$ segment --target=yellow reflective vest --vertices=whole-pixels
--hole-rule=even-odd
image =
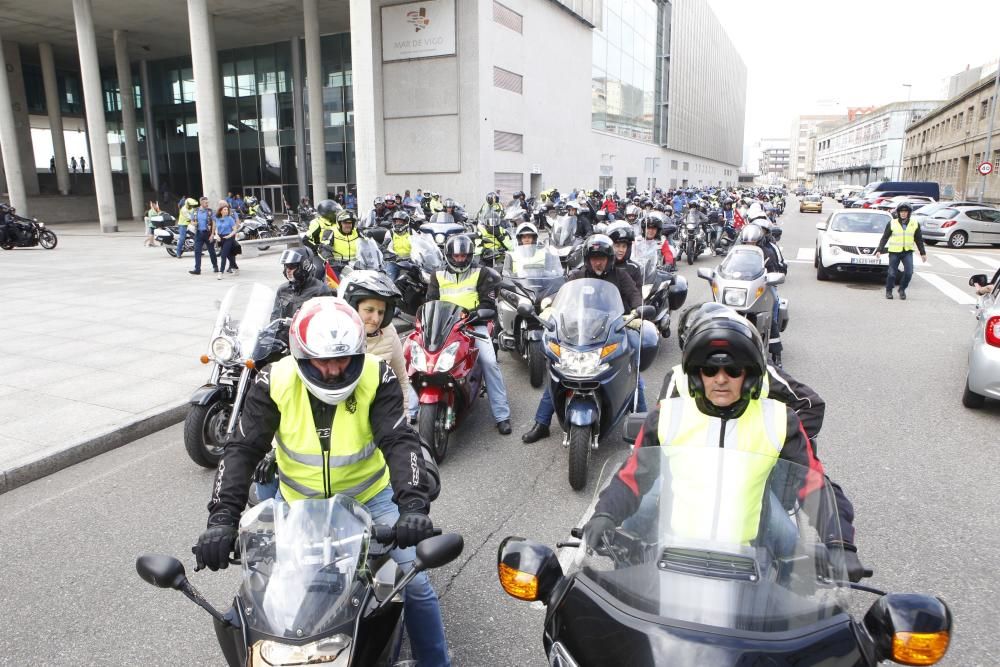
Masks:
[[[535,245],[535,252],[530,258],[521,258],[515,254],[511,254],[512,262],[512,271],[515,275],[520,271],[528,269],[544,269],[546,265],[546,249]]]
[[[480,237],[482,248],[497,251],[513,249],[514,245],[513,240],[505,231],[502,227],[497,229],[501,231],[497,236],[489,231],[489,228],[484,225],[479,225]]]
[[[367,354],[361,378],[350,400],[337,405],[330,433],[328,449],[324,448],[317,433],[307,389],[296,372],[296,361],[291,355],[271,365],[270,396],[280,411],[281,418],[276,434],[277,444],[276,457],[281,495],[287,501],[309,498],[328,498],[338,493],[347,495],[365,503],[390,484],[390,472],[381,451],[374,442],[368,413],[380,383],[379,359]]]
[[[480,271],[478,268],[468,272],[465,278],[456,280],[456,275],[446,271],[438,271],[436,275],[439,287],[440,299],[457,305],[470,311],[476,309],[479,303],[479,296],[477,287]]]
[[[191,214],[194,209],[189,207],[186,205],[179,209],[177,221],[178,227],[187,227],[191,222]]]
[[[752,400],[739,419],[723,420],[701,413],[692,397],[682,397],[661,399],[658,433],[661,446],[679,447],[730,448],[758,455],[745,457],[719,457],[719,466],[705,466],[706,458],[699,456],[688,459],[682,455],[663,460],[670,465],[671,531],[685,538],[747,544],[757,535],[764,501],[763,495],[769,475],[779,457],[785,441],[787,425],[787,407],[771,399]]]
[[[914,250],[915,244],[915,234],[919,224],[911,218],[904,229],[898,218],[893,218],[890,223],[891,235],[887,245],[888,252],[892,253],[909,252]]]
[[[391,238],[393,251],[399,259],[408,259],[411,254],[411,233],[397,234],[396,232],[392,232],[392,236]]]
[[[328,245],[332,248],[334,259],[342,261],[350,261],[355,258],[357,251],[357,243],[360,239],[360,235],[356,229],[353,228],[350,235],[344,235],[340,230],[338,226],[322,232],[321,237],[323,243]]]
[[[315,243],[319,243],[326,233],[336,228],[336,222],[327,219],[321,216],[316,216],[310,223],[307,232],[307,237]]]

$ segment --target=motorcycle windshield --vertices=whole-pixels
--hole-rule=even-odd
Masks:
[[[689,212],[685,219],[685,222],[688,229],[696,229],[699,223],[699,217],[694,211]]]
[[[508,221],[512,221],[521,219],[525,212],[519,203],[513,203],[506,208],[504,215],[504,220]]]
[[[383,254],[376,241],[367,237],[363,237],[358,240],[356,255],[353,268],[356,270],[370,270],[379,271],[384,268]]]
[[[753,453],[730,448],[684,446],[636,448],[628,461],[622,474],[644,491],[636,512],[619,527],[640,540],[631,544],[619,534],[606,533],[601,545],[589,555],[578,548],[571,570],[591,581],[620,602],[642,612],[664,618],[664,623],[679,622],[740,631],[776,633],[807,627],[847,611],[847,574],[842,564],[834,564],[825,545],[839,538],[834,495],[823,475],[774,456]],[[609,463],[603,473],[598,493],[618,475],[619,466]]]
[[[618,289],[611,282],[590,278],[569,281],[558,292],[552,304],[553,312],[556,324],[556,338],[560,343],[573,346],[588,346],[608,339],[612,325],[624,315],[624,306]]]
[[[542,278],[561,277],[563,273],[562,265],[558,257],[550,252],[546,248],[533,245],[517,246],[507,254],[511,259],[511,276],[517,278]]]
[[[274,337],[269,328],[275,309],[276,292],[272,287],[258,283],[244,283],[232,286],[222,301],[209,344],[208,355],[215,361],[223,364],[240,363],[251,359],[258,360],[266,357],[282,343]]]
[[[661,251],[662,243],[656,240],[646,240],[642,239],[634,242],[632,251],[631,260],[638,265],[642,273],[644,285],[651,284],[656,281],[656,275],[658,267],[662,258]]]
[[[297,641],[325,633],[354,620],[359,608],[351,602],[355,580],[365,565],[368,553],[371,518],[364,506],[348,496],[339,494],[327,499],[307,499],[288,503],[268,499],[245,513],[240,522],[239,542],[242,555],[242,583],[237,594],[245,609],[251,630],[269,636]]]
[[[566,247],[572,245],[576,233],[577,225],[577,220],[576,216],[562,215],[550,220],[551,228],[550,237],[553,245],[557,247]]]
[[[411,251],[410,260],[424,271],[431,273],[444,269],[444,263],[443,256],[440,249],[435,243],[431,236],[424,234],[411,235]]]
[[[461,306],[445,301],[430,301],[421,306],[417,311],[416,319],[422,333],[423,346],[428,352],[435,353],[441,349],[447,341],[456,324],[460,322],[466,315],[466,311]]]
[[[757,278],[763,275],[765,271],[763,252],[756,248],[751,246],[735,247],[719,266],[718,270],[720,278],[731,280],[749,280]]]
[[[267,214],[271,214],[272,210],[266,201],[261,200],[259,204],[260,209],[263,213]]]

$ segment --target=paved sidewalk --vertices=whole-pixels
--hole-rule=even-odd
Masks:
[[[170,258],[162,247],[144,248],[141,223],[120,221],[118,234],[100,234],[97,223],[53,225],[60,242],[55,250],[37,248],[0,251],[0,283],[4,286],[0,307],[0,339],[5,347],[0,359],[0,493],[183,419],[186,401],[194,389],[206,381],[210,371],[198,359],[205,351],[217,311],[217,302],[235,281],[262,282],[277,287],[281,282],[277,246],[255,258],[240,258],[241,275],[217,280],[207,255],[203,257],[201,276],[188,275],[195,259],[189,254],[180,259]]]

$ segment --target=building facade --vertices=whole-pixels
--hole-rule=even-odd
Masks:
[[[1000,123],[992,101],[997,87],[994,73],[967,88],[907,128],[903,153],[903,179],[937,181],[940,185],[942,197],[961,199],[981,199],[994,203],[1000,203],[1000,176],[996,173],[1000,166]],[[993,163],[993,173],[982,177],[977,169],[980,164],[988,161]],[[992,113],[994,121],[992,140],[988,135]]]
[[[884,180],[900,180],[902,176],[903,143],[907,127],[916,122],[941,103],[937,101],[912,101],[892,103],[856,116],[854,120],[836,126],[816,135],[814,176],[816,186],[825,188],[841,184],[864,184]]]
[[[805,184],[808,176],[810,145],[810,137],[814,136],[816,128],[821,124],[826,122],[843,120],[844,116],[834,115],[801,115],[793,122],[789,139],[789,155],[788,178],[791,183],[798,183]]]
[[[790,156],[791,151],[788,138],[765,138],[760,140],[760,156],[758,166],[758,181],[764,184],[780,184],[788,181]]]

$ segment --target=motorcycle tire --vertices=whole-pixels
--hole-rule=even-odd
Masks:
[[[435,461],[440,464],[445,460],[449,442],[449,434],[445,426],[446,414],[446,406],[442,404],[420,404],[418,411],[418,418],[417,423],[419,436],[430,446]]]
[[[688,265],[692,265],[694,263],[695,259],[694,244],[692,243],[688,245],[686,251]]]
[[[207,405],[192,405],[185,419],[184,428],[184,443],[186,451],[193,462],[200,466],[211,469],[216,468],[223,455],[225,444],[220,441],[228,422],[231,406],[226,401],[217,401]]]
[[[272,234],[268,231],[261,230],[258,234],[258,239],[265,239],[272,238]],[[270,245],[260,245],[259,248],[260,251],[265,251],[269,249]]]
[[[568,476],[571,489],[578,490],[584,489],[587,483],[589,461],[591,449],[591,428],[586,426],[569,425],[569,457]]]
[[[14,241],[9,240],[5,240],[1,245],[0,243],[0,248],[4,249],[5,250],[9,250],[14,249],[15,245]]]
[[[529,341],[527,349],[527,359],[530,383],[533,388],[538,388],[542,386],[546,367],[545,358],[541,341]]]
[[[49,250],[53,249],[57,246],[58,240],[54,232],[46,229],[41,231],[39,234],[39,243],[42,248]]]

